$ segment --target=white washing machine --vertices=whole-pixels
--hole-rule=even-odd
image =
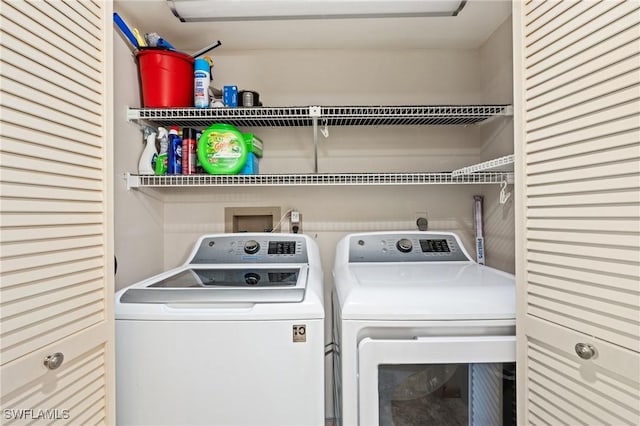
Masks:
[[[515,425],[515,281],[513,275],[478,264],[470,258],[457,235],[451,232],[366,232],[349,235],[338,242],[333,273],[334,349],[334,393],[338,423],[349,426],[358,425],[469,425],[486,426]]]
[[[118,425],[212,425],[279,426],[324,425],[324,321],[322,272],[317,245],[307,236],[294,234],[243,233],[234,234],[205,235],[197,241],[188,261],[183,265],[125,288],[116,294],[116,409]]]

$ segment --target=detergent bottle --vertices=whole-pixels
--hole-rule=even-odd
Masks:
[[[158,127],[158,138],[160,142],[160,151],[156,160],[155,169],[155,175],[163,175],[167,174],[168,164],[168,133],[167,129],[163,127]]]
[[[179,128],[176,126],[172,126],[169,132],[168,138],[169,142],[168,151],[168,163],[167,174],[171,175],[178,174],[182,174],[182,139],[179,134]]]

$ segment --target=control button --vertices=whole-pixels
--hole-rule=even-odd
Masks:
[[[404,238],[399,240],[396,244],[396,248],[401,252],[406,253],[410,252],[412,249],[412,242],[408,239]]]
[[[254,254],[258,252],[260,248],[260,246],[258,242],[254,240],[248,240],[250,241],[246,241],[244,245],[244,249],[245,253],[250,254]]]

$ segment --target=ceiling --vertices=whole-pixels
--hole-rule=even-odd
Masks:
[[[174,16],[165,0],[115,0],[114,11],[118,12],[130,27],[136,27],[142,34],[155,31],[178,49],[191,53],[220,40],[223,45],[217,49],[231,50],[319,48],[338,49],[463,48],[478,48],[511,14],[511,0],[469,0],[457,17],[429,17],[297,20],[188,23],[181,22]]]

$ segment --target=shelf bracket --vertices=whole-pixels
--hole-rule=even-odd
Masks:
[[[132,121],[136,121],[140,119],[140,114],[138,110],[127,108],[126,113],[126,121],[130,122]]]
[[[127,122],[131,123],[138,126],[142,131],[146,127],[157,128],[159,125],[149,120],[141,118],[140,111],[135,109],[127,108],[126,115]]]
[[[140,187],[141,182],[140,181],[140,177],[137,175],[132,175],[131,173],[127,172],[124,177],[125,180],[127,184],[127,190],[131,190],[132,188],[136,189]]]

